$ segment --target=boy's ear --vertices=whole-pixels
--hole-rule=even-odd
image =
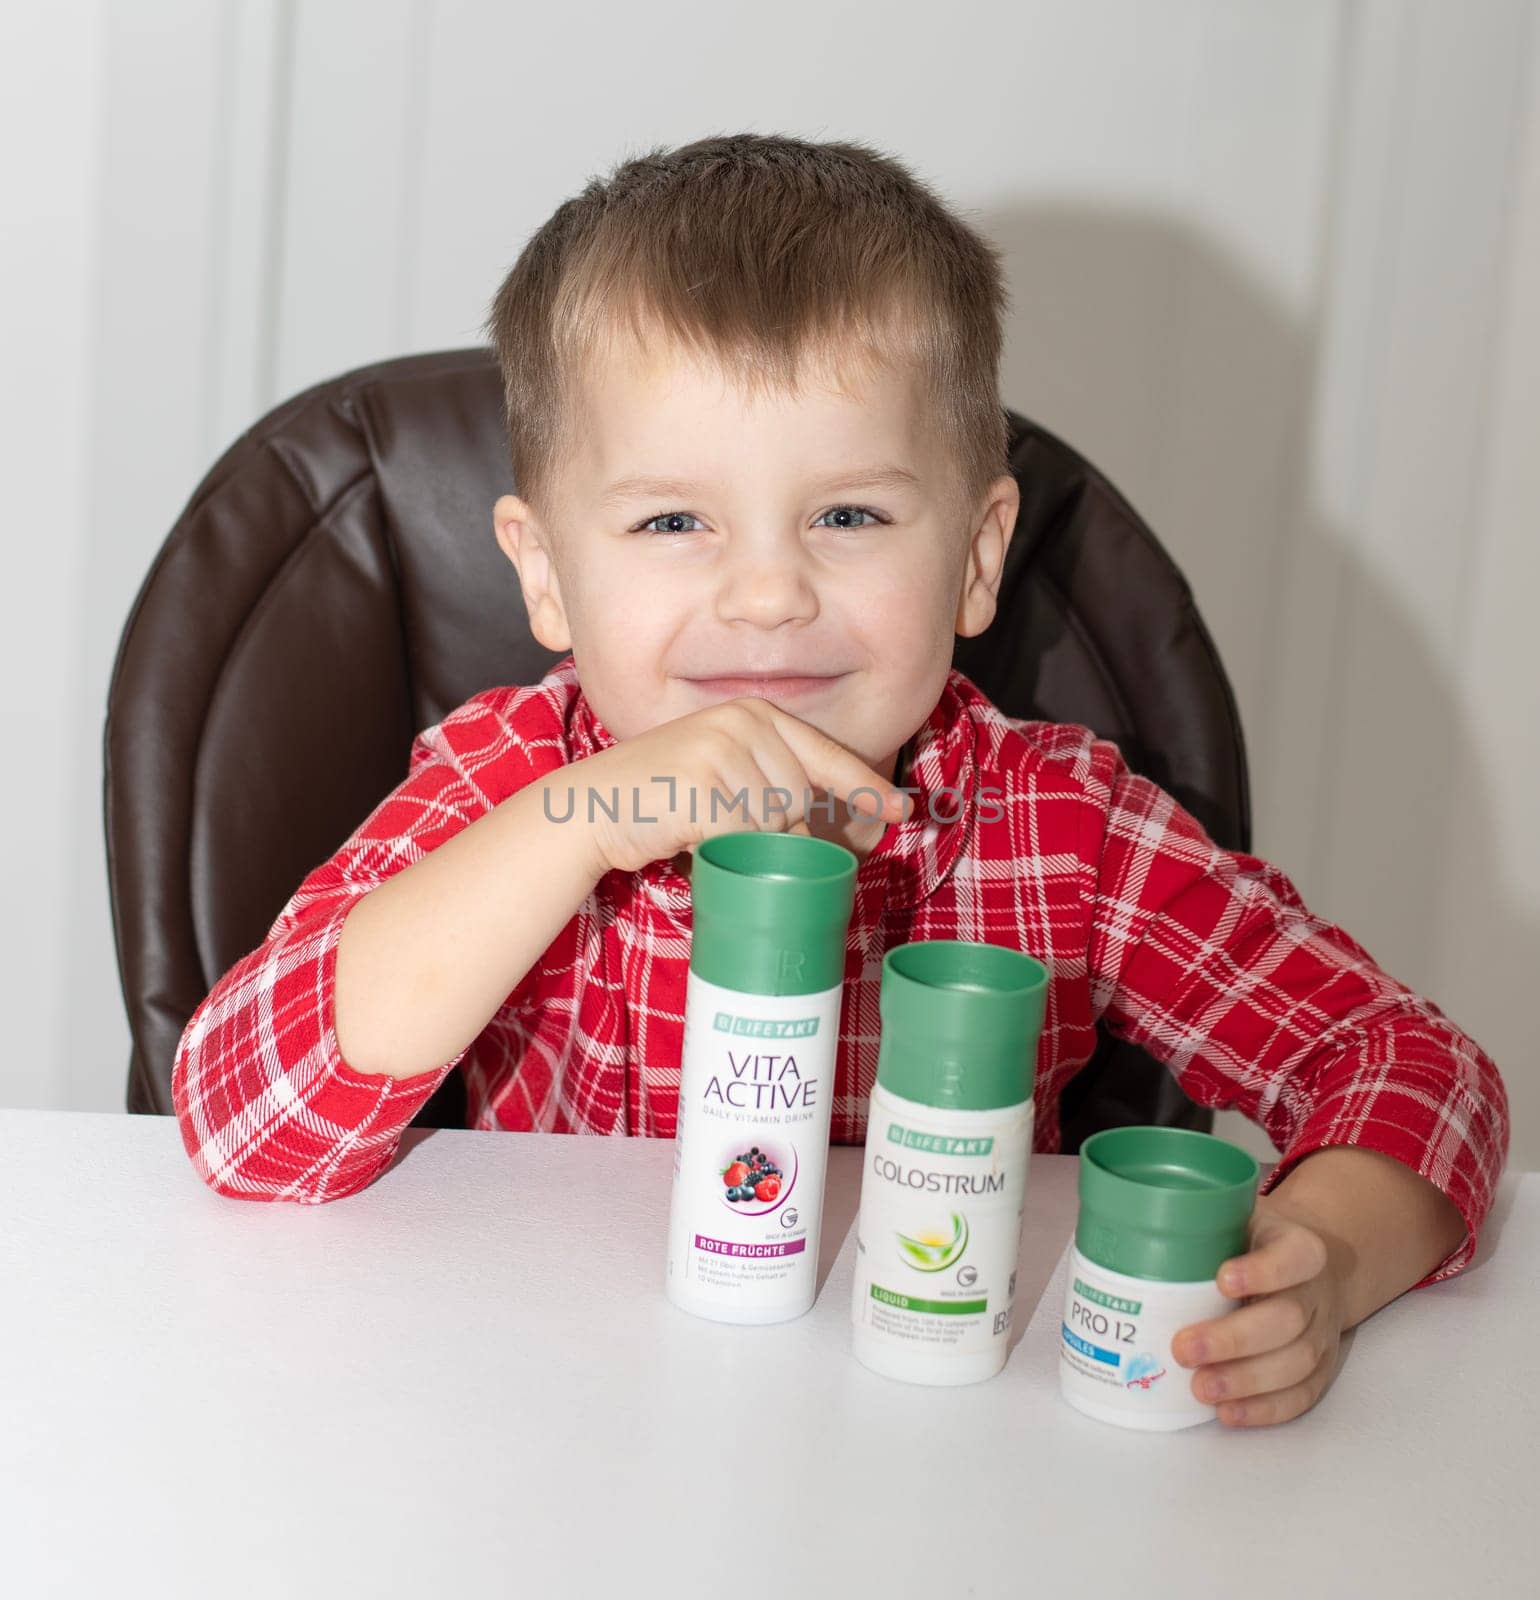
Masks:
[[[494,527],[498,545],[515,567],[528,612],[532,634],[548,650],[563,652],[571,650],[571,636],[550,547],[550,534],[540,526],[529,504],[514,494],[501,495],[494,506]]]
[[[983,506],[971,515],[971,531],[955,624],[956,633],[967,638],[984,632],[994,617],[1006,553],[1015,528],[1020,502],[1020,488],[1013,474],[1005,474],[991,482],[983,498]]]

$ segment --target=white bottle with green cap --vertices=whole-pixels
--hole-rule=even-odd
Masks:
[[[1236,1303],[1219,1292],[1214,1276],[1225,1260],[1244,1251],[1259,1173],[1258,1163],[1241,1148],[1208,1133],[1162,1126],[1131,1126],[1103,1130],[1086,1139],[1080,1148],[1078,1221],[1068,1268],[1060,1336],[1060,1391],[1073,1406],[1096,1419],[1139,1430],[1165,1432],[1213,1419],[1216,1407],[1195,1398],[1190,1387],[1194,1369],[1181,1367],[1172,1357],[1171,1342],[1179,1328],[1223,1314]]]
[[[692,943],[687,985],[666,1281],[667,1297],[683,1310],[720,1321],[760,1324],[797,1318],[812,1306],[815,1293],[848,926],[853,903],[857,858],[841,845],[805,835],[744,831],[715,836],[695,847],[691,869]]]
[[[1033,1086],[1049,976],[1041,962],[1008,947],[960,940],[919,940],[893,947],[884,957],[880,1001],[881,1030],[876,1083],[871,1094],[864,1156],[852,1305],[854,1354],[864,1365],[888,1377],[922,1384],[962,1384],[989,1378],[1002,1369],[1008,1352],[1021,1238],[1024,1191],[1034,1126]]]

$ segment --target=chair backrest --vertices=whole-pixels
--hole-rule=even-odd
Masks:
[[[517,581],[491,536],[490,506],[510,485],[499,376],[490,350],[472,349],[385,361],[313,387],[273,410],[232,445],[201,482],[158,554],[128,615],[112,675],[105,731],[105,824],[115,944],[133,1041],[127,1100],[130,1111],[170,1113],[173,1053],[188,1018],[219,976],[260,942],[301,878],[333,851],[403,776],[413,735],[486,686],[537,681],[557,658],[531,637]],[[1186,581],[1146,525],[1098,471],[1047,431],[1009,411],[1012,465],[1023,493],[995,622],[981,637],[958,641],[954,661],[1009,714],[1081,723],[1119,744],[1130,766],[1167,788],[1226,847],[1250,849],[1246,756],[1234,697]],[[1138,1048],[1104,1035],[1091,1064],[1071,1085],[1063,1106],[1067,1150],[1098,1126],[1142,1120],[1210,1125],[1160,1065]],[[417,1119],[433,1126],[464,1122],[463,1082],[454,1073]]]

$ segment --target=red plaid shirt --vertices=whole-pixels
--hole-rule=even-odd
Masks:
[[[1311,914],[1284,873],[1257,857],[1221,849],[1163,789],[1128,769],[1116,745],[1077,725],[1009,718],[955,668],[913,744],[907,784],[919,793],[910,820],[892,824],[858,870],[848,941],[830,1135],[835,1143],[862,1143],[877,1058],[881,957],[892,945],[913,939],[958,938],[1015,946],[1042,961],[1052,974],[1036,1071],[1036,1149],[1059,1147],[1059,1094],[1094,1052],[1098,1020],[1162,1061],[1196,1102],[1240,1110],[1264,1128],[1282,1154],[1268,1187],[1319,1146],[1356,1143],[1396,1157],[1449,1195],[1467,1220],[1468,1238],[1425,1283],[1465,1266],[1507,1152],[1507,1096],[1493,1061],[1434,1004],[1388,976],[1345,931]],[[391,1161],[407,1124],[451,1069],[464,1072],[474,1128],[671,1137],[675,1130],[692,909],[688,881],[669,860],[604,876],[475,1039],[455,1058],[406,1080],[357,1071],[340,1056],[332,1018],[335,956],[343,920],[359,899],[531,781],[616,743],[582,694],[571,654],[536,684],[479,692],[413,741],[407,776],[331,857],[306,876],[258,948],[233,965],[199,1005],[180,1039],[172,1075],[175,1111],[195,1170],[222,1195],[319,1203],[362,1189]]]

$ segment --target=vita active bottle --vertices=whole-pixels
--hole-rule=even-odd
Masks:
[[[1216,1408],[1191,1394],[1193,1371],[1174,1362],[1170,1342],[1179,1328],[1223,1314],[1236,1304],[1219,1291],[1214,1277],[1224,1261],[1245,1251],[1259,1173],[1257,1161],[1237,1146],[1207,1133],[1170,1127],[1136,1126],[1102,1130],[1086,1140],[1080,1148],[1078,1221],[1067,1276],[1060,1340],[1060,1390],[1072,1406],[1097,1419],[1135,1429],[1161,1431],[1189,1427],[1214,1417]]]
[[[880,1003],[881,1029],[876,1084],[871,1095],[863,1169],[852,1308],[854,1353],[863,1364],[889,1377],[925,1384],[962,1384],[992,1377],[1006,1362],[1021,1238],[1024,1190],[1034,1125],[1033,1084],[1049,976],[1043,964],[1009,947],[958,940],[928,940],[896,945],[884,957]]]
[[[770,1323],[798,1317],[814,1304],[847,936],[858,860],[844,846],[805,835],[744,831],[716,836],[695,847],[691,872],[692,920],[666,1281],[666,1296],[683,1311],[735,1323]]]

